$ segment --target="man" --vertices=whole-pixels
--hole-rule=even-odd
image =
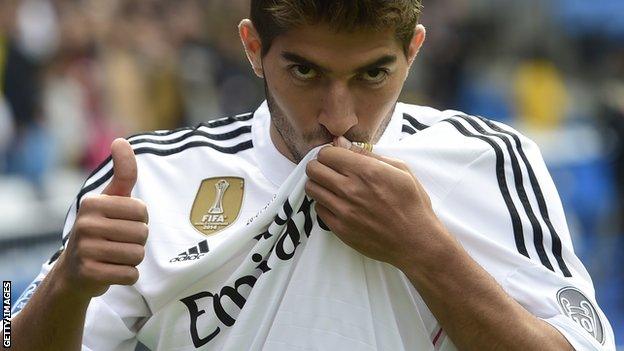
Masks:
[[[288,350],[302,349],[415,350],[496,349],[513,350],[614,350],[613,333],[604,315],[596,305],[590,279],[573,251],[556,191],[534,145],[508,127],[456,113],[397,103],[401,88],[425,38],[425,28],[417,24],[420,7],[416,0],[304,1],[285,0],[251,1],[251,20],[243,20],[238,29],[254,73],[265,80],[267,101],[255,113],[217,121],[192,129],[145,134],[112,143],[112,157],[91,175],[70,211],[64,231],[64,250],[50,260],[16,309],[24,308],[13,320],[15,346],[17,350],[55,349],[132,350],[138,339],[151,349]]]

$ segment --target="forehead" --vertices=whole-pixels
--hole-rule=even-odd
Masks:
[[[351,31],[337,31],[325,24],[299,26],[276,37],[272,44],[268,55],[278,59],[284,51],[294,53],[318,64],[336,71],[347,70],[385,55],[395,55],[404,59],[403,49],[395,34],[395,30],[391,28],[383,31],[376,31],[363,29]]]

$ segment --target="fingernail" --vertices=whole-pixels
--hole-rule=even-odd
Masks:
[[[336,140],[336,146],[339,147],[350,149],[352,145],[351,141],[342,136],[339,136]]]

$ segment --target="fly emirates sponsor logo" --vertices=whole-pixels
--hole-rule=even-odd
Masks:
[[[312,219],[311,208],[313,201],[306,196],[297,211],[293,214],[293,209],[288,199],[282,206],[283,218],[281,213],[277,215],[272,223],[266,231],[254,237],[257,242],[246,263],[250,274],[241,276],[228,285],[224,286],[218,291],[202,291],[180,299],[188,310],[190,318],[190,335],[193,343],[196,348],[206,345],[218,335],[222,329],[232,327],[236,321],[236,317],[245,304],[250,293],[256,282],[266,274],[270,274],[271,268],[268,263],[269,257],[274,254],[281,261],[288,261],[293,258],[299,245],[310,236],[314,224]],[[330,231],[317,215],[316,222],[322,230]],[[198,324],[205,325],[216,325],[211,329],[198,328]],[[236,310],[232,311],[234,305]],[[276,235],[280,236],[275,240]]]

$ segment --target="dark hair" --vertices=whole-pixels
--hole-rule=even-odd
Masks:
[[[322,23],[328,24],[337,31],[351,31],[364,28],[375,30],[381,30],[389,28],[395,28],[397,38],[402,44],[406,54],[422,9],[421,0],[251,0],[250,18],[259,34],[262,44],[262,56],[266,55],[269,50],[274,39],[289,30],[304,25],[312,25]]]

